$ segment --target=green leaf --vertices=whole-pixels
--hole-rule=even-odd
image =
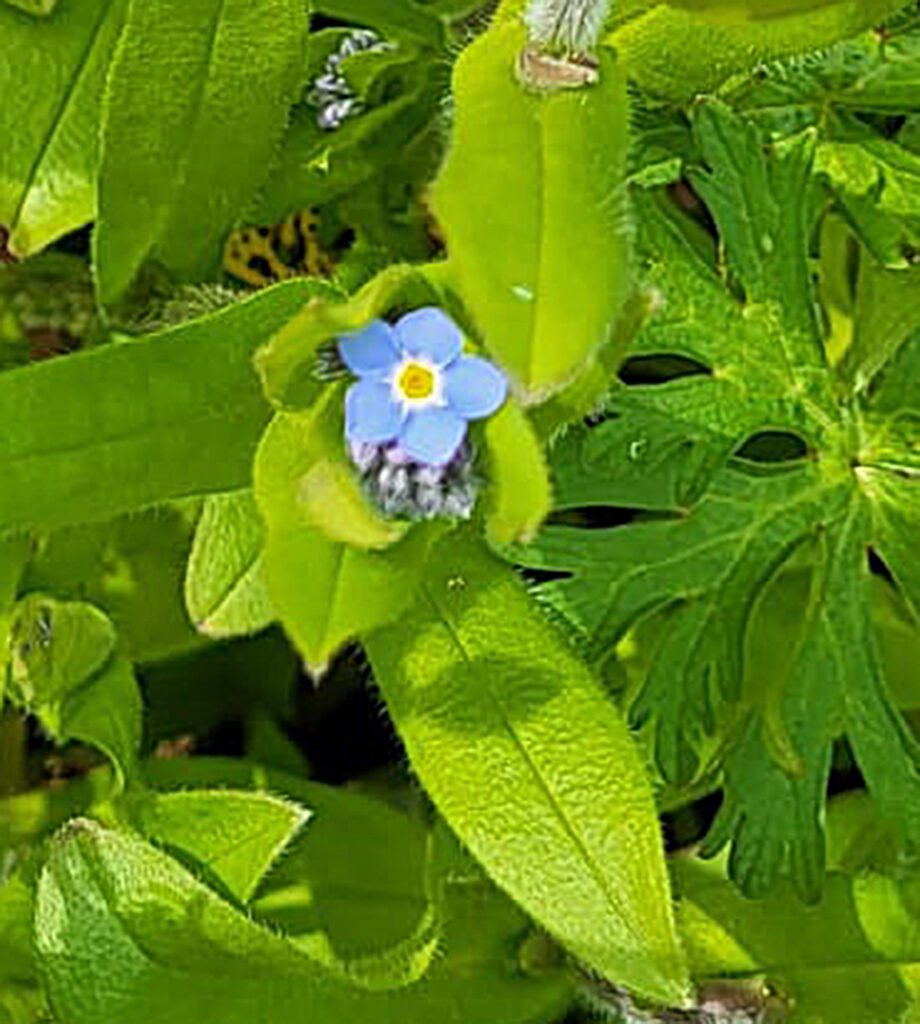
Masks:
[[[666,202],[639,194],[640,250],[657,303],[607,404],[612,419],[570,431],[552,454],[556,512],[534,545],[509,552],[525,565],[554,576],[537,590],[599,662],[611,661],[621,640],[641,643],[639,675],[627,696],[632,723],[643,728],[664,778],[689,795],[723,777],[724,799],[706,849],[731,841],[730,873],[752,896],[765,894],[780,873],[793,877],[801,894],[816,899],[823,879],[823,810],[833,742],[845,734],[880,813],[910,837],[918,834],[918,750],[888,692],[889,682],[873,628],[869,547],[886,562],[908,608],[920,607],[913,539],[920,524],[915,406],[920,355],[907,323],[860,311],[868,289],[856,297],[855,320],[882,324],[874,352],[867,336],[853,365],[885,366],[848,394],[825,354],[811,293],[810,132],[767,146],[753,123],[714,101],[699,108],[693,125],[703,164],[693,178],[719,228],[717,252]],[[793,570],[806,572],[804,590],[791,584]],[[694,361],[694,372],[672,368],[674,359]],[[900,309],[909,304],[907,287],[892,298]],[[604,508],[605,522],[594,526],[591,508]]]
[[[444,44],[444,33],[441,21],[430,11],[426,9],[430,4],[418,3],[413,0],[317,0],[313,5],[318,12],[356,24],[371,26],[383,34],[414,39],[436,46]]]
[[[121,785],[133,774],[141,737],[141,698],[131,664],[116,652],[116,635],[109,618],[88,603],[61,602],[39,595],[29,595],[17,604],[12,617],[9,642],[11,654],[11,699],[37,717],[45,730],[61,744],[75,739],[96,746],[111,760]]]
[[[325,344],[367,325],[370,321],[430,304],[441,305],[441,295],[424,272],[410,266],[390,266],[347,301],[330,287],[312,298],[305,308],[284,325],[256,355],[256,364],[269,400],[280,409],[301,409],[315,401],[325,385],[317,376],[317,354]]]
[[[212,637],[228,637],[253,634],[267,627],[275,619],[264,578],[262,556],[264,530],[251,489],[206,497],[196,529],[185,581],[185,601],[189,616],[201,632]]]
[[[9,626],[9,614],[13,606],[22,576],[31,556],[31,545],[26,537],[6,537],[0,539],[0,708],[2,708],[7,682],[7,670],[9,662],[9,646],[5,641]]]
[[[437,547],[423,589],[424,601],[400,623],[365,638],[375,674],[414,767],[444,817],[493,878],[575,955],[605,976],[644,995],[669,1004],[681,1004],[688,995],[682,957],[674,932],[659,832],[647,779],[624,722],[587,670],[542,619],[511,571],[474,546],[471,537],[461,534]]]
[[[893,271],[864,258],[860,263],[852,343],[844,358],[841,371],[857,393],[865,393],[878,374],[920,327],[920,310],[916,301],[920,293],[920,270]]]
[[[4,411],[5,428],[0,438],[0,474],[5,482],[0,497],[0,530],[27,527],[46,528],[112,516],[184,496],[227,490],[249,483],[252,454],[270,413],[251,368],[252,351],[292,316],[312,292],[308,284],[292,280],[217,313],[159,334],[0,374],[0,406]]]
[[[425,984],[401,991],[373,994],[336,980],[288,941],[233,910],[171,859],[128,834],[107,830],[89,821],[75,821],[57,839],[40,880],[36,921],[37,949],[55,1016],[64,1024],[126,1024],[141,1015],[152,1024],[180,1019],[214,1019],[229,1024],[257,1019],[268,1024],[283,1024],[293,1019],[383,1024],[430,1020],[454,1011],[465,987],[475,989],[477,978],[489,984],[488,969],[476,967],[472,976],[445,969],[448,985]],[[499,961],[491,1011],[464,1016],[475,1024],[492,1022],[497,1004],[510,1024],[524,1024],[561,1005],[558,980],[532,981],[516,977]],[[116,987],[110,983],[115,970],[124,981]]]
[[[265,794],[224,790],[204,791],[200,790],[158,795],[141,800],[132,816],[138,829],[149,839],[192,858],[196,867],[208,877],[216,878],[232,896],[244,903],[248,903],[275,862],[284,854],[311,817],[311,813],[289,801]]]
[[[894,142],[865,129],[858,121],[851,129],[835,133],[839,137],[823,143],[818,150],[817,170],[826,177],[845,214],[860,238],[876,259],[885,266],[906,268],[920,240],[920,157]]]
[[[530,539],[536,532],[548,513],[550,504],[549,482],[545,456],[535,432],[526,415],[513,400],[486,421],[484,431],[488,454],[489,496],[490,503],[485,524],[490,542],[501,544]]]
[[[34,912],[34,892],[27,882],[22,871],[17,871],[0,881],[0,991],[8,981],[28,982],[34,980],[34,970],[32,946],[32,923]]]
[[[102,523],[83,524],[61,529],[40,538],[23,579],[22,590],[53,594],[60,599],[89,601],[112,619],[125,654],[134,661],[149,662],[187,652],[203,644],[189,622],[180,595],[183,564],[188,557],[195,506],[191,503],[185,507],[165,506]]]
[[[663,3],[613,31],[608,39],[619,51],[629,73],[644,90],[675,102],[686,102],[696,94],[712,90],[731,76],[783,56],[808,53],[854,35],[882,21],[906,5],[901,0],[838,0],[821,8],[757,21],[713,19]]]
[[[147,258],[154,258],[187,281],[217,268],[223,236],[267,174],[267,164],[286,127],[288,111],[300,88],[307,24],[304,0],[271,0],[254,6],[244,0],[167,0],[155,6],[132,1],[108,82],[103,130],[95,256],[99,294],[104,304],[110,304],[123,294]]]
[[[776,1011],[786,1008],[790,1024],[836,1024],[843,1019],[858,1024],[892,1024],[911,1019],[915,1011],[920,948],[916,939],[916,876],[912,874],[902,881],[870,872],[851,878],[837,873],[829,878],[824,899],[813,907],[802,907],[783,884],[761,901],[745,900],[724,877],[721,866],[687,859],[673,863],[674,883],[680,894],[678,919],[695,977],[709,979],[753,979],[755,990],[774,992],[771,1002]]]
[[[24,0],[16,6],[51,17],[35,22],[16,11],[0,8],[0,33],[5,43],[0,63],[0,93],[6,97],[0,117],[0,135],[6,140],[0,158],[0,222],[11,230],[10,248],[22,257],[37,252],[52,241],[90,221],[94,215],[100,117],[104,82],[126,8],[126,0],[89,0],[62,4],[52,13],[53,2],[46,0]]]
[[[283,932],[292,942],[316,952],[316,934],[321,933],[327,955],[353,966],[387,963],[405,973],[398,960],[424,934],[433,906],[444,927],[439,957],[431,963],[422,982],[400,992],[387,992],[384,1020],[428,1021],[453,1014],[476,1024],[493,1024],[496,1018],[518,1024],[555,1019],[570,1000],[569,983],[556,957],[540,965],[525,958],[530,926],[522,911],[487,882],[478,866],[460,850],[439,821],[430,835],[421,821],[389,804],[354,790],[313,783],[238,760],[195,758],[147,762],[148,780],[159,789],[184,791],[189,787],[231,785],[283,793],[313,810],[314,816],[266,879],[252,908],[256,918]]]
[[[57,4],[58,0],[5,0],[6,3],[25,11],[36,16],[44,17],[52,13]]]
[[[449,256],[460,294],[483,337],[485,347],[519,385],[524,400],[537,403],[569,383],[612,335],[613,325],[630,289],[630,265],[624,191],[628,113],[625,79],[610,52],[602,54],[598,83],[578,89],[534,93],[515,80],[515,66],[527,39],[522,25],[510,23],[496,26],[464,51],[454,70],[454,92],[457,108],[452,145],[434,191],[435,210],[447,238]],[[518,154],[513,162],[504,158],[509,151]]]
[[[353,472],[345,463],[344,434],[341,424],[342,387],[332,386],[313,409],[301,414],[281,413],[271,422],[257,453],[255,468],[255,496],[267,529],[263,563],[270,599],[286,630],[314,669],[325,665],[334,652],[348,640],[399,616],[413,600],[416,583],[422,572],[428,546],[438,526],[415,526],[401,541],[402,527],[383,518],[359,491]],[[338,521],[318,514],[315,472],[318,465],[339,466],[339,496],[334,505]],[[342,540],[345,536],[363,546],[354,547]],[[340,474],[351,473],[344,483]],[[330,537],[320,527],[333,530]]]
[[[811,210],[806,197],[814,152],[813,135],[806,131],[766,154],[759,144],[758,130],[721,104],[707,103],[697,106],[693,130],[707,166],[694,172],[691,179],[720,225],[720,240],[730,264],[744,286],[747,306],[769,304],[785,330],[777,338],[793,350],[786,358],[793,365],[820,366],[822,356],[814,323],[814,304],[807,264],[807,245],[811,227]]]

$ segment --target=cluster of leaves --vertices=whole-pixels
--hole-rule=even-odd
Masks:
[[[891,0],[624,2],[613,9],[591,85],[570,90],[524,88],[522,0],[265,0],[19,0],[0,7],[1,222],[0,431],[0,956],[1,1024],[307,1020],[508,1022],[609,1019],[877,1024],[903,1020],[916,1004],[920,753],[912,732],[920,579],[910,540],[919,523],[917,237],[919,223],[920,18],[905,13],[880,34],[857,34],[905,5]],[[328,342],[375,319],[431,305],[443,307],[512,381],[513,398],[472,435],[486,482],[471,524],[391,522],[364,494],[343,443],[343,383],[316,372]],[[359,639],[411,770],[389,751],[386,777],[367,778],[357,755],[338,776],[313,764],[315,745],[292,742],[309,679],[329,672],[316,698],[367,682],[344,645]],[[327,271],[247,292],[221,272],[221,253],[232,231],[274,225],[310,206],[332,250]],[[723,798],[702,850],[717,860],[665,859],[658,814],[695,815],[716,790]],[[357,111],[331,131],[317,119],[316,82],[336,53]],[[867,790],[826,804],[831,770],[848,760]],[[354,28],[374,31],[383,45],[346,52]],[[67,779],[43,780],[41,760],[56,748]],[[181,757],[189,733],[215,756]],[[358,745],[349,724],[334,735],[343,748]],[[755,69],[752,62],[832,47]]]

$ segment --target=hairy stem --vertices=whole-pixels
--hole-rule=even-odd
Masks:
[[[612,4],[613,0],[531,0],[525,16],[533,41],[546,49],[571,55],[590,53],[598,42]]]

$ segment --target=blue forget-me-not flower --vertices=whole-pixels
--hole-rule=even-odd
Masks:
[[[507,397],[507,381],[501,371],[487,359],[462,354],[463,337],[457,325],[440,308],[426,307],[403,316],[394,326],[378,319],[359,331],[338,340],[339,354],[350,371],[358,378],[346,394],[346,436],[352,444],[392,445],[408,459],[421,465],[442,466],[451,461],[463,444],[469,421],[487,417],[499,409]]]

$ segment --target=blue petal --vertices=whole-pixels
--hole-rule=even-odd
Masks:
[[[340,338],[338,342],[339,353],[347,366],[357,377],[386,375],[400,358],[392,327],[382,320],[375,320],[362,330]]]
[[[450,461],[462,443],[466,433],[466,421],[447,407],[430,407],[410,413],[399,436],[399,445],[414,461],[433,466],[442,465]]]
[[[438,367],[446,366],[461,353],[463,338],[458,326],[441,310],[435,307],[426,307],[410,313],[400,319],[394,329],[398,344],[411,355],[428,357]]]
[[[346,435],[349,441],[380,444],[395,440],[404,422],[401,407],[394,401],[390,384],[372,379],[365,379],[357,382],[350,387],[346,395],[345,408]]]
[[[461,358],[445,371],[447,404],[457,413],[467,419],[477,419],[489,416],[501,406],[507,397],[508,385],[505,377],[495,365],[484,359],[475,356]]]

